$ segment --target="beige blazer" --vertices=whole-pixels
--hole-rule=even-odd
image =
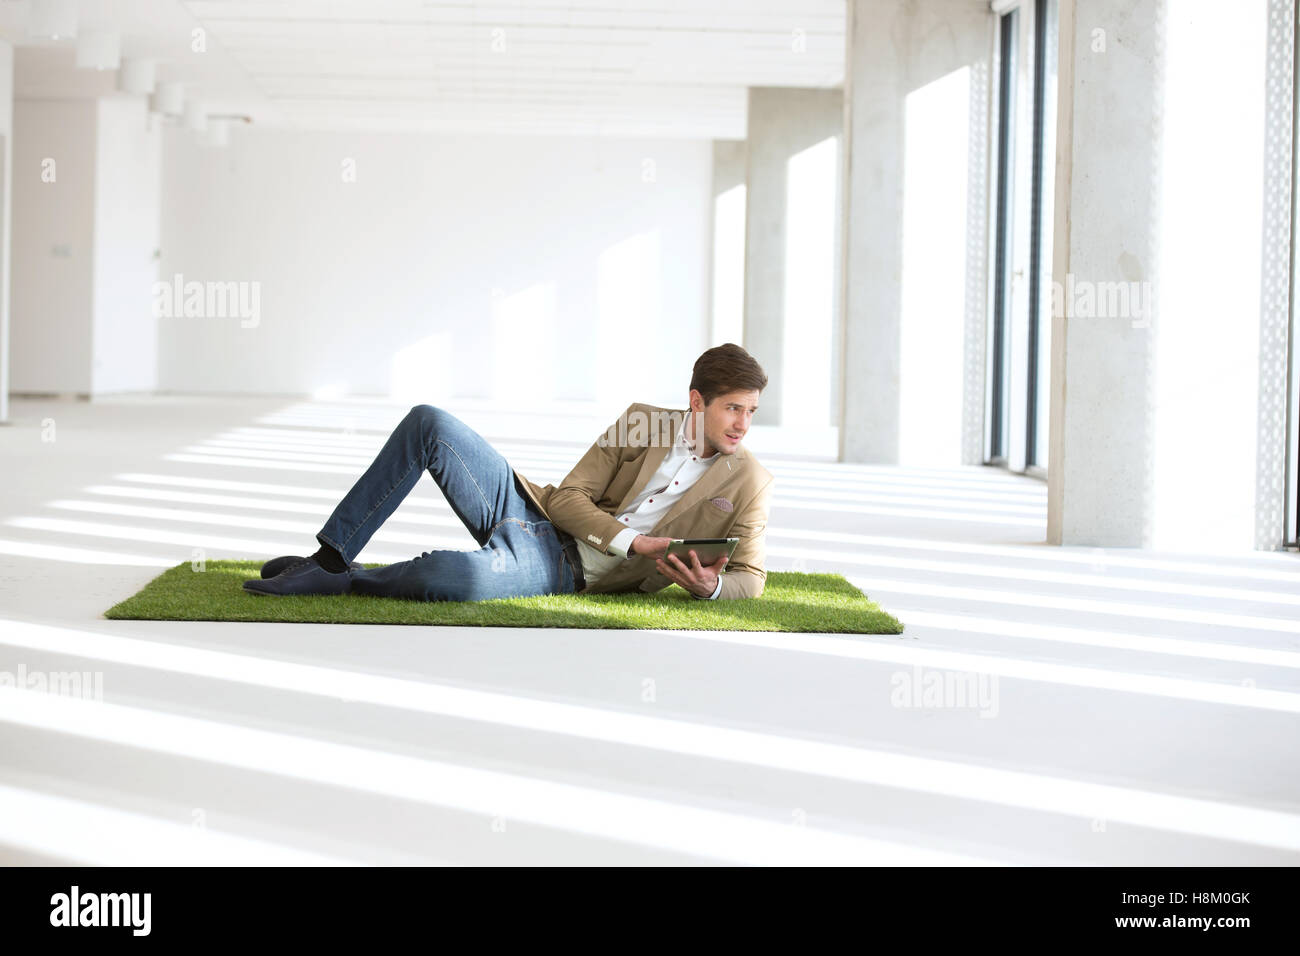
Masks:
[[[593,444],[559,485],[538,486],[514,469],[515,476],[536,507],[552,524],[609,555],[608,542],[627,526],[617,519],[663,462],[689,409],[670,409],[634,402]],[[740,542],[724,569],[719,599],[758,597],[765,585],[765,534],[775,478],[740,443],[731,455],[718,453],[710,466],[649,532],[650,536],[681,538],[708,537],[740,537]],[[603,593],[637,590],[654,593],[674,583],[657,571],[654,558],[637,554],[610,570],[580,593]]]

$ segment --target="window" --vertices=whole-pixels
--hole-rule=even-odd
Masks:
[[[989,344],[986,461],[1021,472],[1044,474],[1047,460],[1052,286],[1051,278],[1057,79],[1057,0],[1005,0],[994,5],[1000,16],[996,104],[994,249]]]

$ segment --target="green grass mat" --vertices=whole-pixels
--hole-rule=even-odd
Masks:
[[[261,561],[209,561],[203,571],[195,571],[189,562],[165,571],[135,595],[106,611],[109,619],[525,627],[714,630],[902,634],[903,626],[839,574],[768,572],[763,596],[754,599],[697,601],[675,584],[655,594],[552,595],[471,602],[427,602],[354,595],[267,597],[244,592],[242,581],[259,576]]]

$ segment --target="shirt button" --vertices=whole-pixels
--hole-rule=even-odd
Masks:
[[[653,503],[653,499],[648,499],[648,503]]]
[[[674,481],[674,483],[675,485],[679,483],[678,481]]]

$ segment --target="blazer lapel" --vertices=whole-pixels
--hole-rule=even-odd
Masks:
[[[718,452],[708,470],[694,483],[656,524],[655,529],[659,528],[707,497],[712,497],[723,484],[738,473],[744,466],[737,453],[730,456]]]
[[[630,503],[664,462],[675,439],[670,425],[665,425],[663,419],[658,419],[659,431],[657,444],[653,444],[648,448],[636,478],[615,511],[616,515],[626,511]]]

